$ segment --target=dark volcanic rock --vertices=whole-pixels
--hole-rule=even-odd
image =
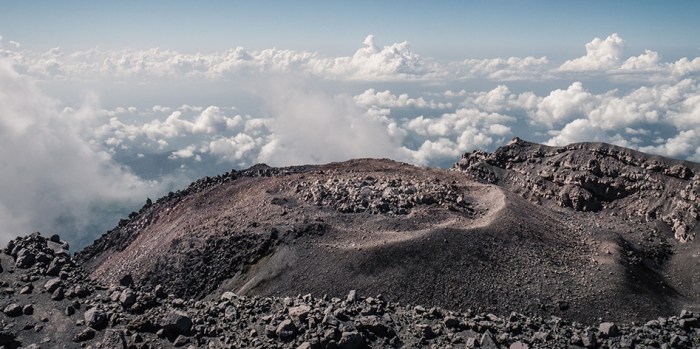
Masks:
[[[700,219],[700,166],[693,163],[644,154],[633,150],[602,143],[578,143],[560,147],[551,147],[525,141],[515,138],[507,145],[490,154],[480,151],[465,154],[452,168],[468,173],[476,179],[498,184],[535,202],[552,201],[563,207],[569,207],[579,211],[608,211],[627,216],[663,221],[671,228],[677,240],[685,242],[694,238],[693,230]]]
[[[196,300],[167,297],[155,302],[142,302],[154,295],[137,287],[114,286],[110,288],[99,286],[77,267],[69,263],[63,287],[93,290],[80,299],[75,291],[65,300],[51,300],[49,293],[25,294],[8,293],[4,296],[15,301],[5,307],[5,314],[0,315],[0,345],[31,348],[34,343],[44,343],[51,347],[75,347],[78,342],[81,347],[123,348],[184,347],[221,348],[238,347],[283,348],[437,348],[459,347],[502,348],[563,347],[629,347],[643,343],[654,346],[667,343],[675,348],[692,348],[700,345],[700,338],[697,334],[698,320],[692,312],[684,310],[677,316],[657,318],[642,325],[623,323],[597,322],[589,326],[555,317],[527,316],[515,313],[503,317],[492,314],[468,310],[464,312],[452,311],[436,307],[408,306],[386,301],[383,296],[363,297],[356,291],[341,298],[315,298],[310,294],[294,297],[245,297],[229,291],[214,300]],[[46,284],[53,279],[30,268],[16,271],[3,279],[6,283],[22,283],[26,280]],[[10,326],[23,314],[37,314],[38,324],[30,322],[22,327]],[[60,313],[49,316],[45,315],[63,307],[81,315],[80,320]],[[137,300],[131,308],[123,307],[123,294],[134,294]],[[24,244],[21,239],[14,244]],[[23,311],[31,306],[33,311]]]

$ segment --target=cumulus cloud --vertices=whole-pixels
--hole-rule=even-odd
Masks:
[[[409,120],[403,125],[406,130],[423,140],[418,149],[407,149],[412,162],[420,164],[438,163],[445,160],[457,158],[466,151],[474,149],[484,149],[492,144],[494,140],[510,134],[512,129],[504,124],[516,121],[513,117],[496,113],[491,113],[471,108],[461,108],[452,113],[447,113],[435,118],[420,116]]]
[[[649,49],[636,56],[624,57],[625,42],[618,34],[614,33],[604,39],[596,38],[585,45],[586,55],[557,64],[545,56],[536,56],[480,59],[468,58],[454,62],[442,63],[414,52],[407,41],[380,46],[373,35],[368,35],[352,56],[325,56],[319,52],[298,51],[272,48],[252,52],[240,46],[219,52],[199,53],[184,53],[173,50],[155,48],[142,50],[133,49],[113,50],[92,49],[67,52],[58,47],[42,52],[27,50],[12,41],[3,46],[0,40],[0,55],[14,60],[17,70],[41,79],[90,81],[97,79],[113,79],[119,81],[134,81],[152,84],[156,81],[176,79],[232,80],[254,77],[260,73],[285,73],[304,74],[333,81],[421,81],[435,83],[470,80],[518,81],[526,80],[535,81],[562,79],[572,75],[592,75],[612,80],[622,79],[655,82],[677,80],[700,72],[700,58],[682,58],[675,62],[661,62],[659,53]]]
[[[402,108],[437,109],[447,109],[452,107],[451,103],[436,102],[432,100],[426,101],[423,97],[411,98],[406,93],[398,95],[398,96],[387,90],[379,92],[372,88],[366,90],[361,94],[355,96],[354,99],[358,105],[364,107],[387,108]]]
[[[117,217],[114,213],[105,215],[103,211],[94,212],[96,207],[122,205],[133,206],[135,202],[141,202],[149,194],[155,191],[154,184],[145,182],[122,168],[107,155],[83,136],[91,126],[85,115],[90,114],[91,106],[87,105],[73,113],[59,113],[57,102],[40,91],[33,82],[17,73],[6,60],[0,60],[0,152],[0,160],[4,165],[4,170],[0,172],[0,240],[5,242],[13,236],[39,230],[47,233],[60,232],[73,241],[83,242],[87,229],[106,229],[105,224],[110,225],[116,223]]]
[[[521,80],[530,79],[539,80],[549,78],[550,62],[548,58],[544,56],[538,58],[529,56],[524,58],[518,57],[503,58],[483,59],[466,59],[460,62],[451,64],[451,70],[456,78],[462,79],[485,78],[496,80]]]
[[[460,104],[465,107],[471,107],[492,112],[502,112],[525,111],[530,110],[537,106],[541,98],[537,97],[533,92],[529,91],[521,93],[513,93],[506,85],[500,85],[489,91],[483,91],[464,94],[467,98]]]
[[[551,126],[552,125],[570,120],[575,118],[584,116],[591,112],[597,105],[599,96],[595,96],[584,89],[581,82],[573,82],[566,90],[558,89],[551,92],[537,104],[537,110],[533,119],[534,121],[546,124]]]
[[[623,54],[625,46],[624,40],[615,32],[604,40],[597,37],[586,45],[586,55],[582,57],[567,61],[560,66],[560,71],[594,71],[612,69],[618,66]]]
[[[658,52],[646,49],[644,53],[638,56],[634,56],[627,59],[620,67],[620,69],[625,70],[641,70],[646,71],[651,70],[655,70],[659,69],[659,56]]]

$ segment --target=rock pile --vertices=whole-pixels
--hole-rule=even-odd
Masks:
[[[552,201],[563,207],[570,207],[578,211],[609,211],[615,214],[639,217],[649,220],[661,220],[669,225],[678,241],[686,242],[694,238],[693,230],[700,219],[700,170],[696,164],[649,155],[627,149],[606,144],[586,143],[573,144],[563,147],[550,147],[521,140],[516,138],[507,145],[498,149],[493,153],[478,151],[466,154],[452,168],[468,173],[474,178],[503,186],[535,202]]]
[[[330,206],[342,213],[356,213],[365,212],[375,214],[385,214],[390,213],[400,215],[408,214],[415,207],[420,205],[441,207],[456,211],[468,213],[474,212],[470,203],[466,201],[462,190],[454,184],[444,183],[436,179],[431,181],[419,181],[415,178],[389,177],[375,178],[371,176],[361,177],[338,177],[330,175],[327,181],[316,180],[312,182],[308,181],[301,181],[295,185],[295,192],[306,201],[319,206]]]
[[[405,306],[385,300],[382,296],[363,297],[352,291],[342,298],[324,296],[317,299],[310,295],[290,297],[243,297],[227,291],[215,299],[185,300],[164,293],[161,287],[146,291],[135,285],[128,273],[120,280],[120,284],[109,288],[96,284],[71,259],[66,250],[67,246],[56,236],[47,239],[37,233],[9,242],[0,259],[3,265],[0,325],[0,345],[9,348],[59,348],[63,347],[118,348],[407,348],[416,347],[447,348],[532,348],[536,347],[635,348],[669,346],[673,348],[692,348],[700,345],[700,322],[695,314],[685,310],[677,316],[654,319],[643,324],[621,324],[602,322],[589,326],[557,318],[530,317],[515,313],[505,316],[471,312],[455,312],[435,307]]]

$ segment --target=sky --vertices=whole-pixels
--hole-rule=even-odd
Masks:
[[[700,162],[700,1],[252,1],[34,1],[0,1],[0,210],[0,242],[35,231],[61,234],[78,248],[96,238],[146,201],[187,185],[191,180],[263,162],[275,166],[331,162],[360,157],[386,157],[423,166],[450,167],[463,153],[478,149],[491,151],[515,136],[555,146],[584,141],[606,142],[683,160]]]

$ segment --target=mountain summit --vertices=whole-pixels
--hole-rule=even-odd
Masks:
[[[207,298],[229,291],[244,295],[343,294],[352,288],[364,294],[381,294],[391,300],[457,309],[475,308],[495,312],[519,311],[589,321],[602,317],[630,320],[674,312],[697,302],[698,280],[692,266],[699,252],[694,237],[698,229],[700,168],[697,164],[660,157],[602,143],[578,143],[563,147],[550,147],[517,139],[491,153],[479,151],[468,153],[449,170],[423,168],[383,159],[362,159],[324,165],[277,168],[259,164],[247,170],[199,180],[186,189],[171,194],[143,208],[76,256],[95,279],[112,284],[127,273],[146,288],[159,284],[179,297]]]
[[[0,256],[4,306],[0,321],[0,345],[14,348],[31,343],[51,343],[53,347],[91,346],[132,348],[209,347],[331,348],[470,347],[630,347],[640,343],[686,348],[698,346],[700,288],[698,227],[700,166],[602,143],[580,143],[554,148],[517,139],[491,153],[477,151],[465,154],[451,169],[422,168],[385,159],[360,159],[323,165],[274,168],[263,164],[199,180],[185,188],[144,205],[75,256],[68,255],[67,246],[57,235],[47,239],[38,234],[13,239]]]

